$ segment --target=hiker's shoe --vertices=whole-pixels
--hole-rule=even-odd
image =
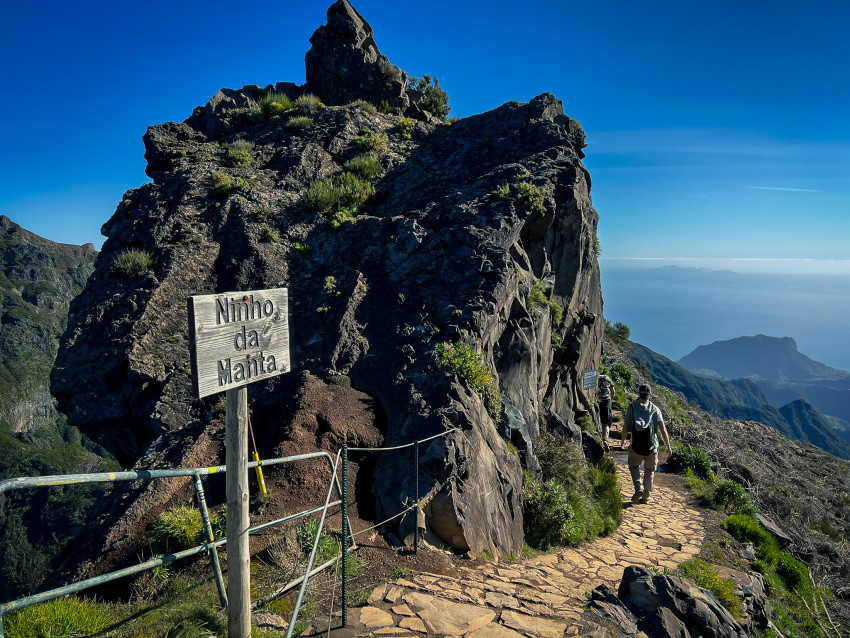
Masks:
[[[603,445],[604,451],[608,452],[611,449],[609,444],[607,440],[605,440],[604,442],[603,440]]]
[[[646,492],[641,496],[640,501],[642,503],[646,503],[650,502],[651,498],[651,494],[648,492]]]
[[[634,493],[634,494],[631,499],[633,503],[638,503],[643,497],[643,492],[639,490]]]

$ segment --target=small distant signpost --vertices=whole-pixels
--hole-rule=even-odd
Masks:
[[[583,374],[583,383],[582,387],[585,391],[596,387],[597,383],[598,374],[598,370],[595,369],[591,370],[586,370]]]
[[[192,374],[195,394],[199,398],[225,391],[226,395],[226,467],[228,574],[228,637],[233,638],[249,638],[251,634],[250,587],[248,460],[248,415],[247,384],[277,376],[290,370],[288,305],[288,289],[280,288],[259,291],[235,292],[190,297],[188,301]]]

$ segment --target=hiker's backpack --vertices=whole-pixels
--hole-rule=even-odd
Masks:
[[[653,430],[653,416],[654,410],[650,409],[649,421],[644,428],[639,430],[637,420],[634,416],[634,407],[630,406],[633,413],[632,442],[631,448],[637,454],[644,456],[652,454]],[[652,402],[648,405],[652,406]]]
[[[652,426],[651,424],[641,430],[634,429],[632,433],[632,443],[631,447],[635,453],[644,456],[650,455],[652,452]]]

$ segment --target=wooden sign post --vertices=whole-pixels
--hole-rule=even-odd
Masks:
[[[190,350],[195,394],[198,398],[226,391],[226,469],[228,588],[228,637],[233,638],[250,638],[251,633],[248,466],[248,415],[247,384],[275,376],[290,370],[289,349],[288,290],[278,289],[189,297]]]

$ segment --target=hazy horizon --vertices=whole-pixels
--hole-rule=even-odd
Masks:
[[[618,268],[629,269],[651,269],[672,266],[685,268],[746,273],[781,273],[850,275],[850,259],[769,258],[751,257],[636,257],[611,258],[599,257],[600,267],[610,269]]]
[[[605,319],[612,322],[621,321],[630,327],[631,339],[674,361],[684,357],[700,345],[759,334],[775,337],[792,337],[801,353],[833,368],[850,372],[850,345],[847,338],[846,319],[850,313],[850,278],[845,261],[839,264],[783,263],[779,265],[798,269],[790,271],[763,270],[745,271],[697,266],[696,261],[709,261],[715,265],[738,265],[739,260],[653,259],[629,260],[600,260]],[[755,267],[778,266],[758,262]],[[809,270],[800,272],[801,265]]]

